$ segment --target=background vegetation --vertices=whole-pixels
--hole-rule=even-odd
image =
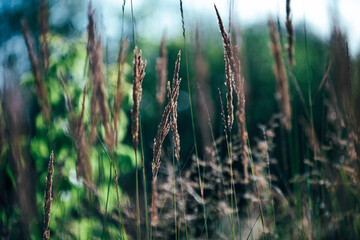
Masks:
[[[274,17],[274,24],[258,23],[244,29],[239,28],[235,18],[229,20],[229,13],[220,12],[227,32],[220,32],[215,8],[206,24],[186,24],[187,13],[180,7],[176,16],[180,34],[167,40],[166,30],[162,42],[144,38],[136,27],[153,8],[134,11],[131,1],[119,2],[123,10],[118,14],[121,24],[114,38],[100,37],[107,28],[97,10],[102,5],[97,2],[91,6],[87,1],[14,1],[13,6],[1,13],[4,32],[0,38],[4,51],[2,67],[0,122],[0,239],[48,239],[44,232],[49,229],[51,239],[271,239],[360,239],[359,187],[360,119],[360,89],[359,58],[350,58],[346,35],[341,31],[339,22],[334,21],[330,40],[324,41],[308,30],[306,22],[292,27],[290,8],[287,20]],[[168,106],[170,113],[168,136],[163,139],[159,171],[154,182],[156,162],[154,142],[162,116]],[[178,74],[182,78],[179,89],[172,85],[172,92],[161,95],[167,81],[176,82],[176,66],[180,67]],[[141,61],[134,61],[135,46],[142,51],[142,60],[146,60],[145,75],[141,85]],[[233,129],[229,129],[230,104],[235,106]],[[284,109],[284,93],[289,95],[290,116]],[[234,88],[234,99],[229,103],[229,84],[224,84],[228,80]],[[236,71],[229,66],[238,60],[241,71]],[[139,121],[139,137],[135,137],[135,121]],[[181,145],[176,144],[176,125]],[[237,111],[243,110],[245,115],[238,119]],[[241,90],[245,97],[245,104],[240,102]],[[180,66],[175,64],[181,49]],[[50,218],[47,222],[49,206],[45,202],[51,203]],[[177,146],[181,146],[179,159],[176,154]],[[289,48],[295,51],[293,57],[287,53]],[[232,43],[222,42],[227,35]],[[231,45],[233,52],[226,52],[226,47]],[[245,82],[238,86],[237,76]],[[174,113],[177,125],[170,119]],[[139,116],[134,118],[138,104]],[[281,7],[291,6],[290,0]],[[136,65],[140,74],[134,74]],[[141,96],[140,103],[133,98]],[[52,193],[44,196],[45,189]]]

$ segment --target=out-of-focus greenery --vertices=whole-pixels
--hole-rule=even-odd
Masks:
[[[30,214],[30,239],[39,239],[42,231],[45,180],[47,174],[48,160],[52,150],[55,154],[53,200],[50,223],[51,239],[114,239],[126,236],[119,230],[112,160],[117,168],[119,180],[121,205],[135,217],[135,172],[142,174],[140,160],[138,164],[139,169],[135,169],[135,157],[131,142],[132,68],[134,42],[130,42],[130,50],[122,70],[121,92],[124,96],[118,130],[119,143],[111,154],[103,144],[104,129],[100,128],[97,141],[87,149],[96,191],[89,191],[76,176],[76,147],[69,128],[71,114],[78,116],[81,110],[84,86],[89,81],[86,33],[73,34],[71,25],[65,22],[60,26],[51,26],[49,35],[50,51],[50,68],[44,79],[51,108],[51,123],[46,125],[35,92],[35,83],[33,75],[29,69],[19,77],[14,91],[24,94],[19,100],[24,109],[20,137],[19,144],[23,150],[21,162],[26,167],[34,169],[28,183],[34,187],[35,205]],[[316,232],[324,226],[317,214],[325,217],[322,204],[326,205],[328,213],[337,213],[338,229],[334,238],[344,233],[345,238],[360,235],[360,216],[358,212],[358,193],[349,187],[347,172],[340,167],[341,188],[328,193],[323,189],[311,188],[309,176],[300,184],[295,181],[310,172],[305,160],[312,159],[312,164],[317,163],[308,147],[307,137],[300,119],[308,117],[294,84],[289,77],[293,112],[294,133],[287,135],[279,130],[276,134],[284,134],[286,138],[275,138],[271,156],[271,170],[277,178],[272,187],[281,193],[286,192],[285,201],[289,204],[278,204],[279,214],[276,219],[272,219],[270,203],[264,207],[268,222],[277,224],[273,237],[290,238],[293,231],[298,230],[301,234],[295,236],[307,237],[302,222],[306,213],[302,208],[313,206],[314,230],[320,240],[330,236]],[[246,91],[246,121],[250,146],[255,146],[263,134],[259,130],[259,124],[267,124],[274,114],[280,112],[275,96],[276,88],[268,30],[265,24],[259,24],[240,30],[242,71],[245,78]],[[178,50],[182,50],[182,57],[180,75],[183,79],[179,97],[178,120],[181,143],[181,167],[186,170],[192,166],[194,147],[189,107],[185,55],[188,54],[190,83],[193,100],[198,96],[195,61],[195,45],[191,33],[186,54],[182,36],[178,36],[167,42],[168,58],[168,79],[171,80],[175,61]],[[141,38],[141,31],[137,35],[139,48],[143,50],[143,58],[147,60],[146,74],[143,85],[144,89],[140,109],[148,198],[151,199],[151,166],[153,142],[162,110],[156,104],[156,74],[155,67],[160,43]],[[330,44],[317,39],[315,35],[296,30],[295,60],[296,65],[293,71],[306,101],[316,93],[323,76],[327,58],[330,53]],[[0,191],[5,192],[0,198],[0,239],[29,238],[21,233],[23,217],[17,194],[20,190],[10,142],[8,138],[1,155],[0,168]],[[219,103],[218,88],[223,92],[223,99],[226,92],[223,47],[220,33],[204,32],[200,31],[200,36],[212,36],[208,38],[201,38],[202,53],[208,65],[207,81],[210,91],[208,98],[214,102],[213,125],[216,140],[224,135]],[[104,40],[103,45],[104,54],[103,65],[108,106],[112,116],[117,78],[117,64],[114,60],[119,47],[111,48]],[[324,95],[320,94],[313,107],[315,134],[321,137],[324,120]],[[89,135],[91,86],[86,97],[84,122],[87,136]],[[2,94],[2,123],[6,124],[4,110],[12,91],[3,87]],[[201,132],[197,126],[200,159],[206,155],[206,149],[200,138]],[[68,91],[74,111],[69,113],[63,93]],[[295,209],[294,223],[289,228],[288,208]],[[286,32],[281,27],[284,59],[286,59]],[[198,105],[195,109],[195,121],[197,125],[203,124],[197,110]],[[161,171],[170,163],[170,157],[163,157]],[[284,154],[284,143],[295,147]],[[343,190],[349,201],[337,197]],[[135,226],[130,225],[128,237],[132,237]],[[37,23],[32,21],[31,26],[37,36]],[[169,148],[172,141],[165,139],[164,149]],[[325,166],[321,173],[323,178],[330,171]],[[263,191],[269,199],[272,193],[270,188]],[[140,195],[141,210],[143,213],[143,191]],[[60,79],[62,75],[67,79],[63,88]],[[342,216],[342,203],[348,204]],[[354,216],[349,218],[349,211],[355,211]],[[126,37],[131,38],[131,34],[125,33]],[[302,202],[309,194],[308,201]],[[127,15],[126,24],[131,19]],[[139,151],[136,159],[141,159]],[[238,132],[236,124],[233,131]],[[286,61],[288,74],[290,69]],[[10,128],[5,131],[16,131]]]
[[[85,82],[88,81],[87,71],[86,38],[71,40],[58,35],[51,35],[49,38],[51,55],[50,60],[50,69],[45,80],[52,112],[52,125],[47,126],[41,112],[37,112],[30,127],[32,134],[30,142],[30,153],[35,162],[36,173],[38,180],[36,195],[37,204],[40,215],[42,215],[44,199],[43,192],[47,170],[47,165],[51,150],[55,152],[55,183],[53,191],[55,195],[52,210],[52,220],[50,224],[50,229],[59,229],[61,234],[72,234],[86,240],[91,236],[102,236],[102,219],[92,217],[87,219],[87,210],[79,203],[87,196],[83,183],[76,178],[76,149],[69,130],[69,112],[66,108],[64,92],[60,84],[59,77],[63,74],[67,76],[68,80],[66,88],[72,98],[72,104],[76,114],[80,114]],[[135,159],[131,145],[123,141],[128,132],[129,124],[129,118],[125,112],[129,112],[132,105],[132,86],[124,76],[131,75],[131,68],[129,64],[125,64],[123,68],[123,76],[121,88],[124,97],[118,129],[120,143],[112,156],[121,175],[125,176],[134,171]],[[110,178],[110,157],[102,142],[97,147],[89,148],[90,163],[92,167],[93,180],[96,184],[98,192],[97,200],[100,205],[100,210],[104,211],[107,202],[107,211],[110,213],[116,210],[116,202],[115,187],[112,183],[108,191],[108,182]],[[114,99],[117,77],[117,63],[106,66],[107,78],[106,84],[108,99]],[[29,72],[22,76],[20,86],[34,90],[34,76]],[[86,100],[85,126],[89,126],[90,95],[88,92]],[[121,192],[120,193],[121,201],[126,201]],[[9,155],[5,149],[4,156]],[[110,107],[114,101],[109,101]],[[65,237],[58,234],[58,238]],[[116,232],[114,226],[112,232]],[[72,226],[69,230],[68,225]],[[109,190],[111,194],[107,195]]]

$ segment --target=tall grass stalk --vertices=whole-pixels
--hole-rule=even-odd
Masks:
[[[102,239],[104,239],[105,235],[106,223],[106,219],[108,204],[109,199],[110,187],[112,179],[112,167],[111,158],[109,158],[110,162],[110,170],[109,168],[110,175],[108,185],[106,200],[105,209],[104,217],[103,222],[103,230]]]
[[[133,9],[133,1],[131,0],[131,11],[132,27],[132,32],[133,40],[133,44],[136,45],[136,41],[135,30],[135,23]]]
[[[206,208],[204,200],[203,185],[201,179],[201,175],[199,163],[198,151],[196,137],[194,118],[192,103],[191,90],[190,86],[189,67],[188,61],[187,50],[186,36],[184,19],[183,10],[182,0],[180,0],[180,10],[182,23],[183,37],[184,42],[185,58],[186,65],[187,79],[188,90],[189,102],[191,119],[192,127],[193,138],[194,142],[194,146],[196,158],[198,174],[199,184],[201,192],[202,202],[203,209],[204,223],[206,234],[206,239],[208,239],[208,229],[207,225]]]
[[[176,197],[176,184],[175,167],[175,156],[174,144],[172,144],[172,156],[173,172],[174,190],[173,194],[174,200],[173,202],[174,206],[174,230],[175,240],[177,240],[178,235],[177,232],[177,214]]]
[[[108,185],[106,201],[105,206],[105,210],[103,220],[103,227],[102,238],[100,239],[104,239],[106,232],[106,222],[108,203],[109,199],[110,187],[112,176],[112,167],[113,163],[112,158],[111,158],[108,150],[98,134],[97,132],[97,137],[100,143],[102,148],[104,151],[106,155],[109,160],[110,166],[110,173]],[[100,153],[101,155],[100,151],[98,151],[99,155]],[[100,159],[101,158],[103,157],[100,155]]]
[[[222,168],[220,160],[219,151],[218,152],[216,141],[214,136],[214,132],[211,124],[211,120],[207,105],[204,95],[200,88],[199,84],[196,86],[198,87],[202,102],[204,104],[206,115],[207,115],[209,128],[212,140],[212,143],[215,151],[215,155],[220,171],[221,180],[224,190],[225,188],[225,182],[222,170]],[[229,202],[227,195],[225,193],[226,202]],[[230,218],[229,219],[231,222]]]
[[[139,196],[138,179],[138,167],[137,152],[138,151],[134,150],[135,158],[135,175],[136,183],[135,181],[136,187],[136,222],[137,234],[137,238],[138,240],[141,239],[141,235],[140,220],[139,200]]]
[[[137,152],[137,147],[138,146],[134,147],[135,161],[135,167],[136,189],[136,216],[137,234],[137,238],[138,240],[141,239],[140,219],[139,200],[138,178],[138,171]],[[131,0],[131,11],[132,25],[132,29],[133,43],[136,47],[135,29],[135,26],[133,8],[133,1]],[[136,61],[136,57],[135,55],[134,61]],[[136,64],[136,62],[134,62],[134,67]],[[134,75],[134,84],[135,82],[135,77]],[[138,122],[138,117],[140,116],[137,116],[137,120]],[[135,75],[135,71],[134,69],[134,73]],[[135,99],[134,95],[133,98],[134,99]],[[137,108],[137,112],[139,111]],[[134,142],[134,138],[133,136],[133,140]],[[135,86],[132,87],[135,88]],[[141,98],[141,93],[140,96]],[[133,113],[134,115],[134,110]]]
[[[183,210],[184,218],[185,228],[186,238],[187,240],[189,239],[187,223],[186,212],[186,208],[183,190],[182,180],[181,171],[180,165],[178,165],[179,171],[180,182],[181,194],[183,205]]]
[[[141,150],[142,168],[143,186],[144,194],[144,198],[145,214],[146,232],[147,235],[146,236],[147,239],[150,239],[149,220],[148,213],[147,194],[146,176],[145,171],[144,154],[143,141],[142,132],[142,128],[141,117],[140,120],[140,146]]]
[[[138,49],[136,46],[134,50],[133,74],[133,91],[132,98],[133,96],[132,118],[132,122],[131,126],[133,147],[135,156],[136,166],[135,172],[136,182],[136,206],[137,222],[136,220],[137,228],[137,238],[141,238],[140,219],[139,197],[138,178],[138,162],[137,151],[139,143],[139,126],[140,110],[139,112],[142,93],[142,85],[145,74],[145,70],[147,62],[142,60],[142,54],[141,49],[138,53]]]
[[[230,197],[231,213],[230,218],[231,226],[232,238],[233,240],[235,236],[234,225],[234,202],[235,200],[236,211],[238,215],[236,196],[234,184],[233,172],[232,165],[232,157],[231,140],[231,136],[228,136],[228,126],[226,123],[224,109],[222,101],[222,97],[220,89],[218,88],[219,97],[220,103],[221,114],[223,121],[225,137],[227,150],[230,166]],[[240,225],[240,221],[238,217],[238,222]]]
[[[44,193],[44,225],[43,240],[49,240],[50,236],[50,230],[48,229],[50,220],[50,216],[52,201],[53,201],[52,192],[52,183],[53,183],[52,179],[54,171],[54,152],[52,151],[50,156],[50,160],[48,166],[48,171],[46,179],[46,187]]]
[[[315,143],[315,138],[316,138],[315,134],[314,121],[313,111],[312,92],[311,87],[310,66],[309,51],[308,47],[307,30],[305,20],[303,24],[304,30],[304,37],[306,54],[307,72],[308,92],[308,97],[310,112],[311,133],[311,136],[313,145],[314,163],[315,171],[318,171],[317,160],[317,153]],[[312,226],[313,218],[313,206],[310,189],[309,182],[309,174],[307,174],[307,182],[308,196],[308,201],[309,209],[311,214],[309,215],[311,216],[309,220],[310,222],[310,226]],[[310,235],[309,237],[311,237],[311,232]]]
[[[238,221],[239,228],[241,233],[240,219],[238,213],[237,201],[233,171],[233,160],[232,137],[232,128],[234,119],[233,92],[235,89],[238,101],[238,114],[237,114],[240,132],[241,132],[241,139],[246,142],[247,135],[245,129],[245,107],[244,84],[244,80],[241,75],[241,68],[238,51],[238,47],[233,48],[230,35],[226,32],[220,15],[217,9],[216,5],[214,5],[215,11],[218,19],[218,23],[223,41],[224,55],[226,75],[226,80],[225,84],[227,89],[226,97],[227,101],[227,113],[228,111],[227,125],[224,118],[224,127],[228,153],[230,164],[230,178],[231,182],[230,186],[231,190],[231,203],[232,213],[231,217],[232,221],[232,237],[234,237],[234,219],[233,221],[234,202],[235,200],[235,205]],[[242,148],[242,153],[244,169],[244,183],[248,182],[246,151],[246,143]],[[226,124],[228,131],[228,138],[226,132]],[[230,17],[229,21],[231,21]]]
[[[268,239],[265,229],[265,225],[264,218],[261,201],[259,192],[257,184],[257,180],[256,178],[254,164],[252,156],[251,146],[250,144],[250,140],[248,137],[248,146],[249,152],[250,166],[252,174],[254,181],[255,190],[256,192],[259,204],[260,215],[261,217],[262,226],[265,237],[265,239]],[[246,127],[246,131],[247,131],[247,127]],[[246,126],[246,123],[245,125]]]
[[[270,168],[270,158],[268,148],[268,144],[265,129],[263,126],[261,129],[262,131],[264,140],[266,144],[266,160],[268,171],[269,184],[270,188],[272,188],[272,184],[271,177],[272,179]],[[271,194],[271,204],[273,217],[274,223],[274,233],[276,233],[276,219],[275,212],[274,201],[273,194]]]

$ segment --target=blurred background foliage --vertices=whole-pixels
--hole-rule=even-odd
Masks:
[[[18,197],[17,171],[13,161],[14,155],[7,143],[2,150],[0,165],[0,239],[29,239],[38,239],[42,232],[44,192],[48,161],[51,151],[55,152],[54,195],[50,225],[52,239],[97,239],[105,237],[113,239],[118,237],[115,188],[112,178],[110,158],[114,161],[118,172],[122,206],[134,206],[135,196],[134,180],[135,176],[135,157],[132,147],[130,130],[132,99],[132,50],[134,46],[132,39],[132,25],[129,2],[117,1],[118,5],[125,4],[124,29],[107,26],[104,22],[102,1],[93,1],[97,31],[101,35],[103,50],[103,65],[108,103],[112,107],[116,88],[118,55],[121,36],[128,38],[131,46],[123,69],[121,90],[124,95],[119,124],[119,144],[110,157],[100,136],[98,142],[89,149],[93,180],[97,190],[92,195],[76,177],[76,149],[69,130],[69,116],[59,76],[64,75],[67,80],[66,88],[70,95],[75,114],[80,115],[84,85],[88,79],[87,40],[86,32],[88,1],[49,1],[50,17],[50,67],[45,79],[52,115],[51,125],[46,125],[34,91],[34,80],[21,30],[20,19],[27,19],[36,44],[36,50],[40,47],[38,16],[39,0],[14,0],[0,2],[0,38],[2,81],[1,80],[2,122],[8,124],[5,136],[16,135],[21,151],[21,161],[25,166],[24,174],[28,213],[24,213]],[[274,113],[280,112],[275,98],[276,86],[272,68],[274,63],[269,46],[270,40],[266,23],[259,22],[245,28],[236,27],[233,32],[241,49],[242,70],[246,84],[246,108],[247,128],[251,144],[261,135],[258,124],[266,124]],[[199,33],[201,53],[207,65],[207,77],[206,84],[210,91],[205,98],[213,104],[212,121],[216,139],[222,136],[223,128],[219,108],[218,87],[225,96],[226,89],[224,85],[225,75],[222,41],[218,28],[215,13],[197,24],[188,23],[188,36],[189,73],[193,99],[198,97],[195,58],[196,47],[195,31]],[[136,41],[147,63],[141,107],[142,137],[148,186],[151,181],[151,163],[153,142],[162,110],[156,104],[156,60],[159,54],[160,36],[152,39],[142,37],[142,31],[149,31],[157,26],[143,26],[158,4],[148,2],[138,5],[135,16]],[[308,83],[311,82],[311,96],[315,94],[324,74],[327,58],[331,54],[330,41],[320,40],[312,31],[305,35],[303,26],[295,26],[296,31],[295,60],[297,64],[293,70],[305,99],[309,99]],[[166,47],[168,51],[168,81],[171,78],[178,49],[183,51],[180,74],[183,79],[179,97],[178,118],[183,168],[187,168],[192,160],[193,147],[187,86],[184,45],[181,33],[180,12],[173,12],[174,27],[179,28],[178,34],[169,36]],[[313,108],[316,134],[321,136],[323,96],[320,96]],[[195,107],[195,119],[201,157],[205,155],[205,144],[201,138],[200,125],[205,124],[203,116],[198,115],[199,102]],[[291,81],[292,106],[296,111],[295,118],[305,117],[303,106]],[[87,132],[90,124],[90,93],[86,99],[85,127]],[[298,142],[298,159],[308,158],[305,142]],[[277,176],[291,178],[290,168],[276,169]],[[281,40],[286,42],[284,19],[278,19],[280,26],[279,31],[283,33]],[[275,148],[272,158],[282,159],[281,148]],[[24,231],[22,223],[24,215],[30,223],[28,232]],[[113,14],[121,23],[122,11]],[[305,164],[301,163],[297,175],[304,172]],[[354,79],[359,78],[355,70],[352,74]],[[164,142],[170,147],[170,139]],[[357,60],[353,59],[352,65],[356,65]],[[108,30],[114,31],[109,37]],[[278,140],[275,145],[283,144]],[[293,123],[299,124],[296,118]]]

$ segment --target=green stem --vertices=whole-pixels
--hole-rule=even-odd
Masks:
[[[144,159],[144,150],[143,145],[142,130],[142,126],[141,119],[139,120],[140,124],[140,143],[141,151],[142,167],[143,181],[144,195],[145,213],[146,231],[146,238],[149,239],[150,239],[149,223],[148,218],[149,220],[148,213],[147,194],[146,179]]]
[[[176,197],[176,182],[175,169],[175,165],[174,148],[174,144],[172,144],[172,158],[173,166],[174,188],[174,194],[173,192],[174,198],[174,218],[175,222],[174,227],[175,240],[177,240],[177,214]]]
[[[131,0],[131,13],[132,23],[132,27],[133,41],[134,45],[136,45],[135,32],[135,24],[134,20],[133,7],[133,1]]]
[[[110,175],[108,185],[106,201],[104,217],[103,224],[103,231],[102,238],[103,240],[105,235],[106,221],[107,210],[109,198],[110,187],[112,176],[112,169],[111,158],[109,158],[110,164]]]
[[[192,129],[196,159],[198,173],[198,177],[200,188],[202,200],[204,223],[206,234],[206,239],[208,239],[208,231],[206,213],[206,208],[204,200],[203,192],[203,188],[201,180],[201,175],[199,163],[198,150],[197,146],[195,128],[193,111],[191,93],[190,82],[188,61],[187,50],[186,38],[185,31],[185,27],[183,27],[183,36],[184,42],[185,58],[186,62],[187,80],[188,89],[189,101],[190,111],[191,117]],[[182,1],[180,0],[181,5]]]
[[[138,179],[138,170],[137,157],[137,153],[136,149],[134,149],[135,155],[135,159],[136,165],[135,163],[136,183],[136,216],[137,234],[137,238],[138,240],[141,239],[140,219],[139,201],[139,196]]]

